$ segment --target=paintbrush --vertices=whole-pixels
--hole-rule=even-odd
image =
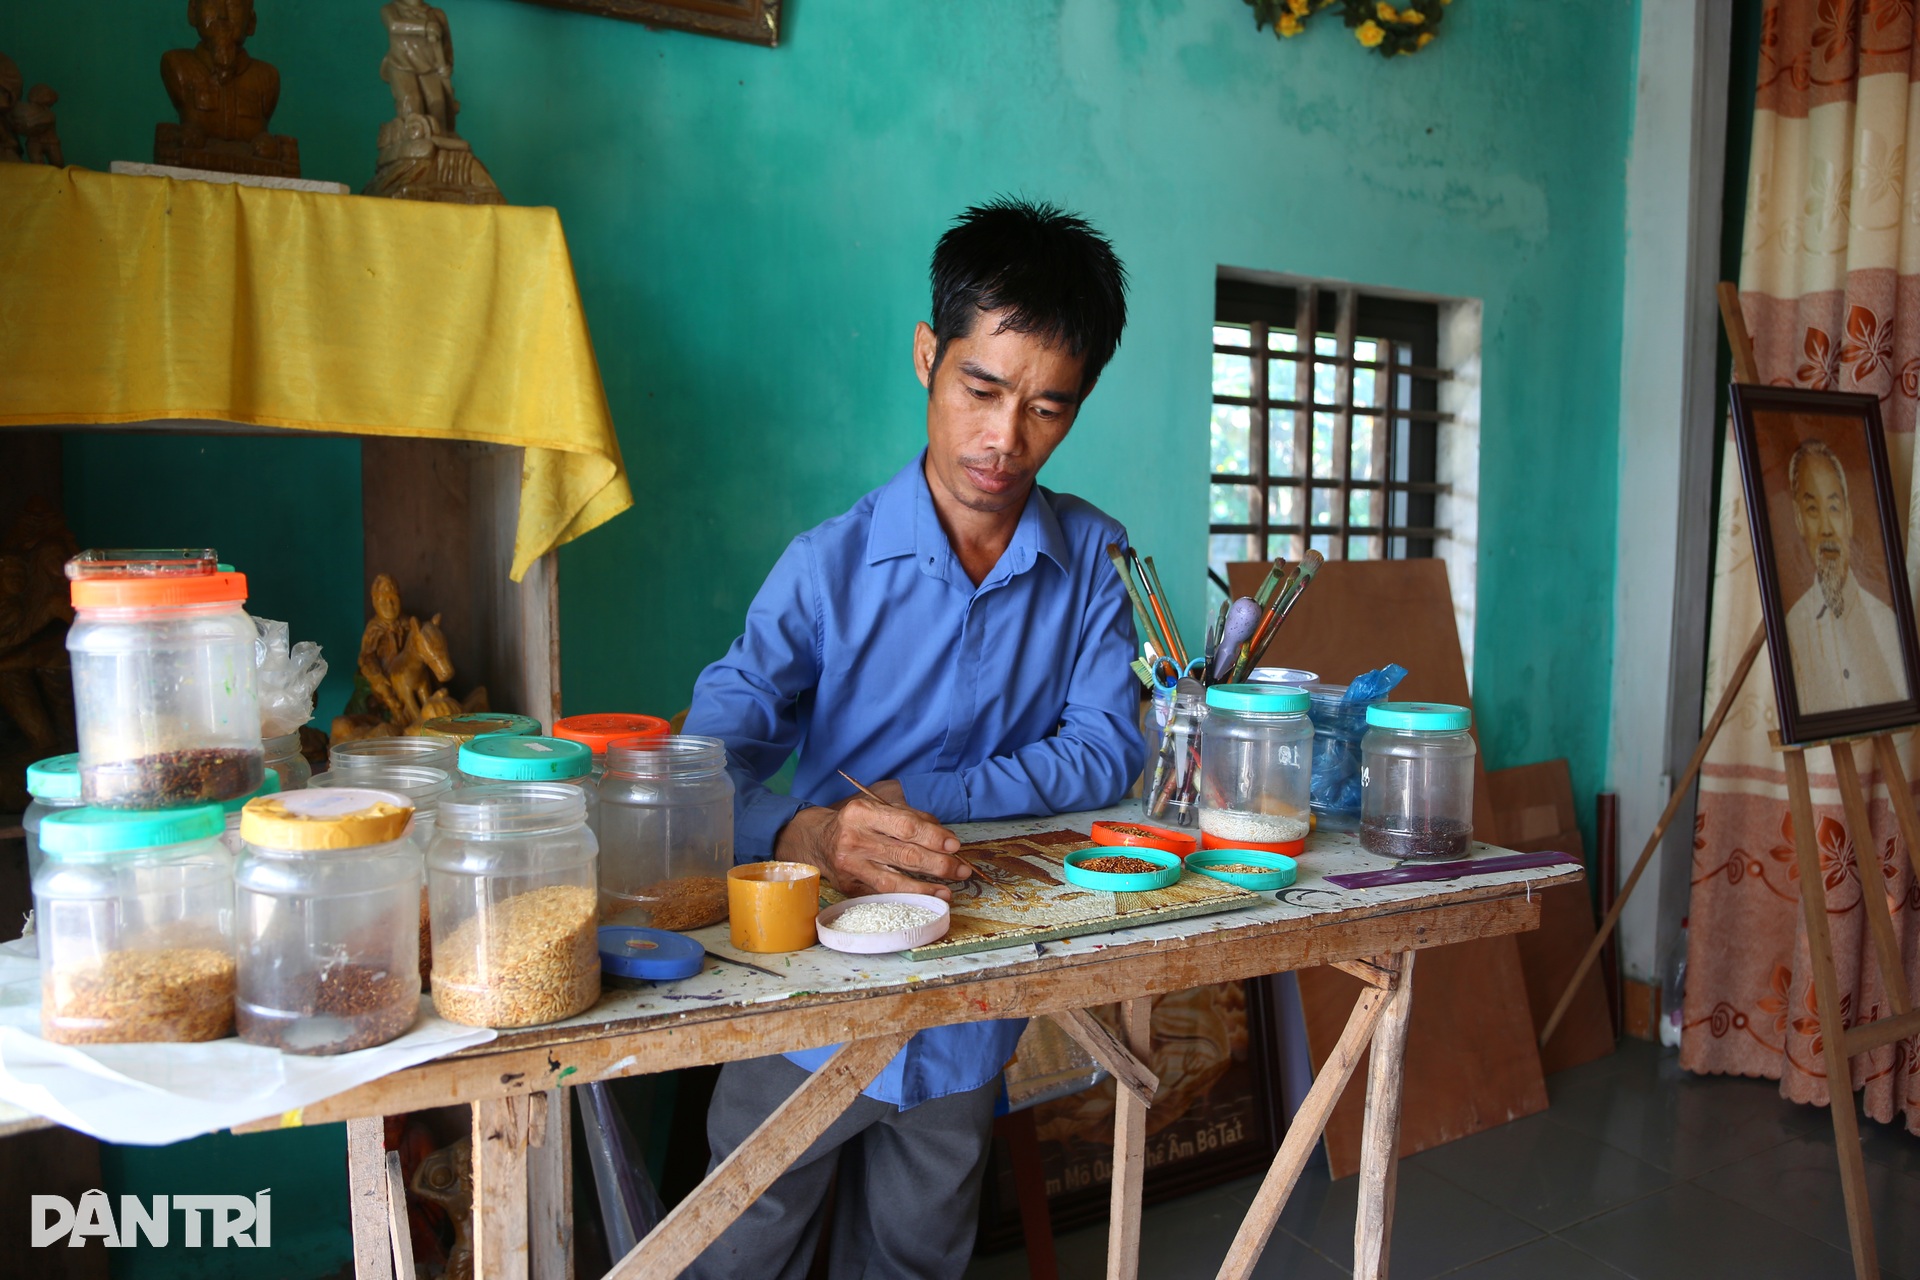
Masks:
[[[1268,573],[1253,597],[1255,603],[1264,609],[1270,604],[1275,595],[1281,588],[1289,573],[1289,564],[1285,558],[1274,558]]]
[[[1159,625],[1160,633],[1166,642],[1165,650],[1184,670],[1187,660],[1177,634],[1170,622],[1168,613],[1136,551],[1130,547],[1124,552],[1139,579],[1140,587]]]
[[[837,773],[865,797],[879,804],[889,807],[897,807],[842,770],[836,769]]]
[[[1108,543],[1106,547],[1107,554],[1121,580],[1136,614],[1139,630],[1146,640],[1158,643],[1163,649],[1170,651],[1171,647],[1159,633],[1135,583],[1126,557],[1117,544]]]
[[[1160,579],[1152,557],[1148,555],[1142,562],[1155,596],[1165,604],[1167,626],[1176,651],[1176,656],[1183,670],[1191,664],[1178,628],[1171,602],[1166,593]]]
[[[1324,557],[1318,551],[1309,551],[1289,575],[1286,583],[1274,599],[1235,666],[1232,679],[1237,682],[1266,649],[1280,626],[1311,582],[1324,562]]]

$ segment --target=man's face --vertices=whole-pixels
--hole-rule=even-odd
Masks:
[[[936,340],[932,328],[923,322],[915,330],[916,369],[928,392],[929,481],[959,504],[980,513],[1022,508],[1042,466],[1065,437],[1089,388],[1081,386],[1084,360],[1031,334],[999,330],[1002,312],[982,312],[969,336],[950,340],[935,369]]]
[[[1844,583],[1848,571],[1852,525],[1850,506],[1840,477],[1831,463],[1816,455],[1808,457],[1801,467],[1793,498],[1796,527],[1807,548],[1818,576],[1836,587]]]

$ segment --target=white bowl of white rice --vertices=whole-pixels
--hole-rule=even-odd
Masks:
[[[932,895],[893,893],[854,897],[820,911],[815,922],[820,942],[829,949],[858,954],[878,954],[907,950],[929,944],[945,936],[952,922],[948,903]]]

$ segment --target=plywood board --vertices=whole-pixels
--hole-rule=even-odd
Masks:
[[[1576,820],[1570,773],[1565,759],[1495,771],[1487,775],[1501,844],[1522,851],[1556,850],[1585,856]],[[1572,884],[1543,891],[1541,928],[1516,937],[1536,1035],[1565,989],[1594,935],[1594,918],[1587,885]],[[1604,988],[1597,967],[1588,973],[1553,1038],[1541,1050],[1542,1070],[1548,1075],[1607,1055],[1616,1049]]]
[[[1514,938],[1504,937],[1433,950],[1421,958],[1405,1061],[1408,1081],[1400,1132],[1402,1154],[1411,1154],[1545,1108],[1547,1100],[1519,953]],[[1328,561],[1261,659],[1261,665],[1285,665],[1316,671],[1325,680],[1343,682],[1393,661],[1409,669],[1394,697],[1472,706],[1444,561]],[[1360,987],[1356,980],[1327,968],[1299,974],[1309,1051],[1316,1068],[1334,1045]],[[1361,1081],[1353,1081],[1344,1092],[1326,1132],[1329,1160],[1337,1177],[1357,1170],[1364,1093]],[[1483,762],[1476,757],[1474,812],[1476,835],[1500,839]],[[1268,568],[1265,564],[1230,565],[1228,578],[1235,594],[1251,594]]]
[[[1114,893],[1083,888],[1066,882],[1063,861],[1067,854],[1095,846],[1084,833],[1059,830],[962,845],[961,855],[975,868],[973,878],[954,886],[951,929],[940,941],[905,953],[910,959],[923,960],[1026,945],[1259,905],[1260,896],[1210,877],[1189,873],[1168,889],[1138,893]],[[840,895],[828,888],[821,893],[824,904],[839,901]]]

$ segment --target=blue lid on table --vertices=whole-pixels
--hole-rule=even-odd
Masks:
[[[1369,726],[1420,732],[1456,732],[1469,729],[1472,716],[1467,708],[1450,704],[1404,701],[1371,704],[1367,707],[1366,719]]]
[[[677,980],[692,976],[700,971],[704,964],[705,952],[701,944],[685,935],[664,930],[627,926],[605,926],[598,929],[598,946],[603,971],[617,976],[655,981]]]
[[[1293,686],[1249,683],[1217,684],[1207,688],[1205,699],[1207,707],[1232,711],[1265,714],[1304,714],[1309,708],[1311,698],[1305,690]]]
[[[460,746],[457,767],[467,775],[501,781],[540,781],[563,780],[587,776],[592,771],[591,749],[583,743],[554,737],[490,734],[474,738]]]

